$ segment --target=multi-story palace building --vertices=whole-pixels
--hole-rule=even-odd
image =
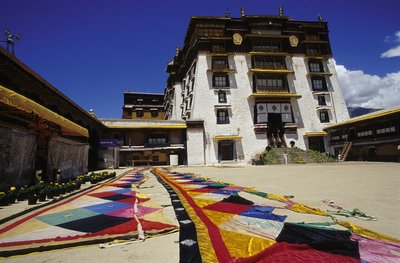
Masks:
[[[130,92],[124,92],[124,103],[123,110],[122,119],[133,119],[137,120],[150,119],[156,120],[157,119],[164,119],[164,109],[163,105],[164,101],[164,94],[160,93],[152,93]]]
[[[323,130],[324,126],[347,120],[349,116],[342,92],[340,88],[329,41],[327,24],[320,16],[317,21],[298,21],[284,15],[281,7],[278,15],[246,15],[243,8],[239,18],[230,17],[228,11],[224,17],[191,17],[182,48],[177,48],[176,55],[166,68],[169,75],[165,92],[165,118],[169,120],[182,119],[187,121],[187,164],[209,164],[230,161],[241,163],[248,163],[268,146],[288,146],[293,145],[305,149],[311,148],[324,152],[328,142],[327,133]]]

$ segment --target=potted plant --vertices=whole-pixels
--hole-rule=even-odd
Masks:
[[[50,182],[45,189],[46,195],[48,199],[53,199],[54,197],[54,187],[53,182]]]
[[[91,185],[92,184],[96,184],[98,181],[98,176],[96,174],[92,174],[90,178]]]
[[[44,202],[46,199],[46,194],[47,196],[46,189],[47,188],[41,188],[39,192],[39,196],[38,194],[39,200],[40,202]]]
[[[54,185],[54,196],[57,197],[60,195],[60,186],[58,182],[57,181]]]
[[[8,194],[9,198],[9,202],[10,204],[14,204],[16,200],[17,195],[16,194],[16,187],[12,186],[11,188],[10,186],[10,189],[7,194]]]
[[[62,183],[60,186],[60,194],[62,195],[66,193],[66,187],[65,183]]]
[[[28,198],[28,205],[32,205],[36,204],[38,199],[38,195],[35,193],[33,194],[31,194]]]
[[[81,179],[77,179],[75,182],[75,190],[79,190],[81,188],[82,180]]]
[[[16,193],[17,199],[17,201],[25,201],[23,200],[27,199],[28,194],[29,190],[27,185],[24,186],[18,189]]]
[[[6,193],[4,192],[0,192],[0,206],[7,206],[9,202],[8,201],[8,197]]]

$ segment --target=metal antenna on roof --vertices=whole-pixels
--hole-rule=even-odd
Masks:
[[[283,16],[283,6],[280,6],[279,9],[279,16]]]
[[[245,17],[245,8],[243,7],[240,8],[241,13],[241,17]]]
[[[318,20],[319,22],[323,22],[323,19],[321,15],[319,13],[318,16]]]
[[[230,16],[230,12],[228,8],[227,8],[225,13],[225,17],[229,18]]]
[[[15,52],[14,47],[15,41],[16,41],[20,40],[22,36],[18,33],[17,33],[14,35],[13,36],[7,28],[6,30],[5,28],[4,33],[6,36],[6,40],[0,42],[6,43],[6,48],[9,53],[11,47],[11,52],[13,56],[15,56]]]

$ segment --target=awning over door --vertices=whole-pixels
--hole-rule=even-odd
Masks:
[[[217,135],[212,138],[217,141],[224,140],[240,140],[242,137],[238,135]]]
[[[324,136],[328,136],[328,133],[326,132],[307,132],[303,135],[309,137]]]

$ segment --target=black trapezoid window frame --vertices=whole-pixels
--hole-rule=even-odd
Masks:
[[[220,88],[229,87],[229,78],[228,74],[220,73],[216,73],[218,74],[214,74],[213,73],[212,80],[213,87]]]

